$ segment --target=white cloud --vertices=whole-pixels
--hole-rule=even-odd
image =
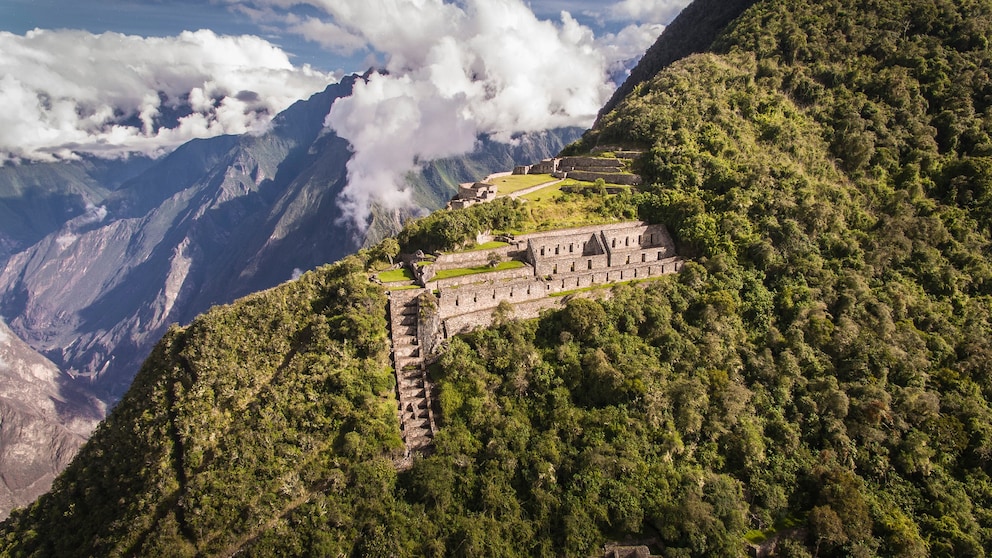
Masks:
[[[660,24],[647,23],[649,24],[632,24],[625,27],[615,34],[611,33],[597,38],[596,44],[607,60],[611,61],[610,68],[612,74],[628,68],[627,63],[633,60],[638,60],[651,45],[655,43],[666,27]]]
[[[184,32],[175,37],[147,38],[111,33],[98,34],[71,30],[33,30],[22,36],[0,31],[0,114],[0,164],[13,160],[49,161],[89,153],[112,157],[134,152],[156,155],[197,137],[264,131],[272,116],[296,100],[323,89],[334,78],[307,66],[293,67],[285,51],[255,36],[220,36],[210,31]],[[187,102],[193,110],[171,127],[162,127],[157,119]]]
[[[271,0],[262,3],[263,9],[282,10],[305,3],[324,11],[325,18],[306,20],[306,37],[334,48],[359,49],[365,47],[385,58],[385,74],[371,76],[367,83],[359,82],[352,96],[335,102],[325,124],[351,143],[356,153],[348,165],[349,183],[342,195],[341,205],[358,229],[364,229],[373,200],[388,208],[402,208],[412,203],[402,178],[421,162],[471,151],[480,133],[508,143],[516,133],[539,131],[562,126],[588,126],[613,89],[606,76],[610,63],[600,50],[592,32],[564,12],[557,23],[539,20],[521,0],[464,0],[456,3],[439,0]]]
[[[602,10],[598,10],[594,12],[597,16],[612,21],[661,24],[667,24],[688,4],[690,0],[622,0]]]

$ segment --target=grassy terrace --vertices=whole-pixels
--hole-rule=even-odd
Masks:
[[[491,182],[498,187],[498,191],[500,195],[507,195],[524,189],[555,180],[555,178],[549,174],[539,174],[535,175],[513,175],[494,179]]]
[[[482,251],[489,250],[493,250],[507,246],[509,246],[510,243],[495,241],[485,243],[473,246],[473,247],[458,251],[453,253],[465,253]]]
[[[439,271],[432,280],[438,280],[471,275],[521,268],[527,266],[524,262],[513,260],[504,262],[495,267],[488,266],[482,266],[467,268],[461,268]]]
[[[378,279],[383,283],[387,283],[405,281],[411,281],[415,279],[411,271],[405,267],[399,269],[383,272],[378,275]]]
[[[515,234],[521,234],[573,227],[611,223],[637,217],[632,215],[623,216],[606,214],[602,210],[605,196],[597,195],[588,196],[580,193],[568,193],[561,190],[562,186],[589,186],[593,184],[569,179],[558,184],[521,197],[520,200],[526,200],[524,207],[527,217],[518,230],[510,231]]]

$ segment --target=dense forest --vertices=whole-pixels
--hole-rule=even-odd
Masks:
[[[646,149],[638,168],[648,184],[636,193],[602,198],[602,214],[667,223],[688,261],[680,275],[616,289],[608,301],[577,299],[537,320],[518,321],[503,307],[493,327],[451,340],[431,373],[438,385],[440,414],[434,452],[399,472],[393,462],[403,454],[392,396],[384,297],[365,271],[392,248],[375,248],[210,313],[164,338],[123,400],[47,496],[0,527],[0,552],[12,556],[132,555],[593,556],[606,541],[643,540],[663,556],[746,556],[750,544],[779,556],[984,556],[992,552],[992,253],[992,3],[975,0],[789,0],[758,2],[730,24],[708,52],[680,60],[639,85],[569,152],[617,144]],[[436,214],[410,224],[398,240],[400,247],[433,249],[458,244],[480,228],[511,228],[527,216],[525,204],[504,203]]]

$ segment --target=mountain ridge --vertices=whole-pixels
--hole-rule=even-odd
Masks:
[[[992,266],[989,262],[992,150],[989,121],[992,7],[976,1],[758,1],[734,20],[706,52],[684,57],[641,84],[568,151],[589,152],[602,145],[642,148],[637,170],[646,181],[638,191],[562,193],[544,205],[499,200],[410,222],[395,243],[387,241],[266,292],[249,296],[168,331],[127,395],[48,494],[1,525],[0,549],[13,554],[346,555],[595,555],[607,542],[637,540],[661,556],[983,556],[992,550]],[[399,471],[394,463],[403,453],[387,351],[384,292],[370,279],[399,248],[458,249],[481,230],[512,230],[527,219],[554,222],[539,212],[582,207],[599,219],[635,217],[667,226],[687,260],[680,273],[639,287],[617,286],[610,301],[567,300],[562,310],[523,322],[498,309],[493,326],[451,339],[429,371],[440,407],[432,452]]]
[[[127,388],[151,348],[171,323],[186,323],[210,307],[286,281],[296,273],[339,258],[359,248],[365,239],[341,223],[336,197],[347,182],[345,165],[351,154],[349,144],[324,128],[323,121],[335,98],[350,94],[352,83],[362,76],[351,76],[276,116],[271,132],[258,136],[225,136],[189,142],[158,161],[131,160],[119,164],[80,162],[1,169],[14,185],[37,171],[80,180],[64,187],[81,193],[75,209],[43,230],[33,245],[11,255],[0,272],[0,315],[6,316],[15,334],[51,359],[63,372],[61,383],[69,393],[79,389],[112,405]],[[442,205],[460,180],[475,179],[474,173],[553,153],[579,134],[577,129],[537,134],[514,147],[485,141],[477,154],[429,164],[446,166],[450,171],[427,178],[415,173],[411,187],[419,192],[415,199],[429,208]],[[399,218],[383,214],[371,232],[382,236],[396,232]],[[110,177],[106,186],[99,186],[100,177]],[[39,468],[38,478],[52,478]]]

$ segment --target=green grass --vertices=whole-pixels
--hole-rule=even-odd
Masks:
[[[523,262],[515,260],[504,262],[495,267],[488,266],[482,266],[467,268],[461,268],[439,271],[432,280],[438,280],[471,275],[521,268],[527,265]]]
[[[407,281],[415,280],[415,278],[411,271],[405,267],[399,269],[383,272],[378,275],[379,280],[384,283]]]
[[[506,195],[541,184],[555,180],[554,177],[548,174],[538,174],[536,175],[513,175],[494,179],[490,182],[497,186],[499,195]]]
[[[570,182],[574,185],[575,181],[566,181],[555,186],[537,191],[522,197],[527,202],[524,208],[528,217],[514,234],[520,234],[566,228],[615,222],[619,220],[602,214],[597,211],[605,197],[599,195],[587,196],[580,194],[563,193],[560,188]]]
[[[467,249],[456,252],[454,253],[462,253],[475,252],[489,250],[493,250],[504,247],[509,246],[509,243],[497,241],[493,241],[491,242],[483,243]]]

